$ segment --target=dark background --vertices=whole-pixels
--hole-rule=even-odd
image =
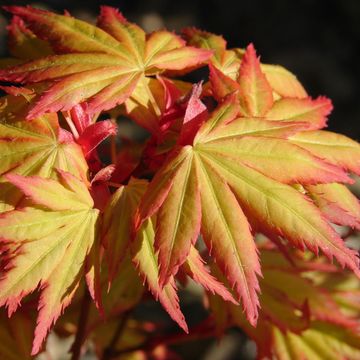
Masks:
[[[281,64],[296,74],[311,96],[326,95],[332,99],[335,109],[330,117],[329,128],[346,134],[358,140],[360,139],[360,54],[360,1],[356,0],[262,0],[243,1],[239,0],[111,0],[98,1],[92,0],[65,0],[35,1],[0,0],[1,5],[15,4],[20,5],[30,4],[43,6],[57,11],[68,10],[74,15],[86,20],[94,20],[100,4],[112,5],[119,8],[129,20],[136,21],[149,31],[164,26],[172,30],[179,30],[183,27],[193,25],[224,36],[230,47],[244,47],[250,42],[254,43],[263,62]],[[5,54],[5,33],[6,15],[3,11],[0,17],[0,53]]]
[[[195,26],[205,30],[223,35],[228,42],[229,47],[245,47],[248,43],[253,42],[263,62],[283,65],[297,76],[311,96],[325,95],[332,99],[335,108],[329,120],[329,129],[343,133],[355,139],[360,140],[360,8],[360,0],[246,0],[133,0],[103,1],[87,0],[11,1],[0,0],[0,5],[30,5],[43,7],[61,12],[66,9],[73,15],[85,20],[94,21],[100,4],[111,5],[119,8],[129,20],[137,22],[148,31],[163,27],[177,31],[186,26]],[[233,330],[222,343],[222,348],[220,354],[213,343],[205,342],[192,343],[179,349],[186,359],[220,360],[229,359],[238,360],[240,355],[242,360],[252,359],[254,355],[254,347],[239,333]],[[8,15],[4,12],[0,12],[0,55],[6,55],[6,19]],[[194,304],[181,301],[188,320],[201,313],[201,307],[194,309]],[[146,313],[152,313],[153,309]],[[155,310],[154,314],[160,314]]]

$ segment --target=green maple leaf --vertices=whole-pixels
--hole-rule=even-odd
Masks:
[[[323,131],[314,130],[312,131],[300,132],[290,137],[291,142],[311,152],[315,155],[324,159],[328,162],[337,165],[354,173],[360,175],[360,148],[359,143],[343,135],[334,133],[329,131]]]
[[[359,346],[360,340],[360,336],[355,334],[348,330],[343,328],[339,328],[331,324],[320,322],[315,322],[312,326],[300,335],[289,333],[284,334],[277,329],[273,329],[273,336],[275,341],[273,350],[278,360],[296,360],[300,359],[311,360],[315,359],[318,360],[326,359],[333,360],[343,359],[350,360],[357,360],[360,356],[360,350]]]
[[[148,184],[146,180],[131,179],[128,185],[120,187],[113,195],[109,202],[104,214],[103,235],[105,247],[109,250],[106,252],[109,268],[109,279],[112,281],[121,265],[129,255],[128,249],[131,248],[131,256],[136,267],[142,279],[147,282],[149,289],[156,299],[158,299],[169,314],[186,332],[187,326],[179,307],[179,301],[176,291],[175,278],[170,279],[169,283],[164,287],[158,286],[158,277],[159,269],[158,258],[153,246],[154,238],[154,224],[150,219],[142,226],[134,241],[132,241],[133,223],[134,215],[140,200],[146,190]],[[121,217],[122,221],[115,221]]]
[[[140,274],[147,283],[150,291],[162,304],[173,320],[176,321],[183,330],[188,334],[188,327],[179,306],[179,301],[175,279],[172,275],[169,279],[166,285],[160,286],[158,281],[159,279],[159,260],[154,248],[155,227],[151,219],[147,219],[140,229],[132,247],[133,256],[133,260],[139,270]]]
[[[18,204],[22,197],[21,192],[8,182],[5,175],[10,172],[14,174],[26,176],[38,175],[44,177],[56,177],[56,173],[55,168],[69,172],[78,177],[86,181],[88,168],[81,149],[75,142],[68,140],[63,131],[59,126],[56,114],[49,114],[41,116],[31,121],[24,121],[24,114],[27,110],[28,102],[24,97],[20,96],[17,97],[9,95],[0,99],[0,182],[1,186],[0,199],[0,211],[7,210]]]
[[[191,145],[177,146],[154,177],[140,204],[137,224],[156,214],[157,222],[154,247],[159,253],[160,276],[159,281],[161,286],[165,285],[187,258],[200,232],[210,253],[228,279],[237,296],[242,302],[250,323],[256,324],[258,302],[257,293],[259,289],[257,277],[260,273],[260,266],[251,228],[268,235],[275,240],[278,236],[286,238],[291,244],[301,249],[306,247],[316,253],[320,249],[330,258],[335,257],[343,266],[347,266],[359,275],[358,260],[355,252],[345,247],[342,240],[326,220],[314,203],[291,185],[298,184],[307,185],[351,181],[342,168],[352,170],[356,165],[352,160],[359,148],[358,144],[354,147],[348,160],[340,164],[335,161],[327,162],[306,149],[295,144],[296,134],[312,126],[314,121],[312,116],[307,123],[304,118],[297,116],[299,107],[291,113],[287,111],[288,117],[273,121],[265,116],[273,107],[272,90],[260,68],[254,49],[250,46],[244,56],[238,81],[241,90],[226,99],[209,117],[199,129]],[[321,123],[326,113],[314,111],[316,122]],[[307,112],[307,101],[302,105]]]
[[[210,79],[211,87],[210,91],[217,100],[222,100],[226,95],[238,91],[242,114],[248,116],[265,117],[270,120],[295,121],[305,121],[314,129],[322,128],[326,123],[326,117],[330,112],[332,108],[331,102],[323,96],[313,100],[309,97],[296,77],[281,66],[264,64],[259,63],[252,45],[248,47],[246,51],[238,49],[227,50],[225,41],[221,37],[191,28],[184,31],[190,44],[215,51],[210,61]]]
[[[118,268],[126,256],[129,255],[128,251],[132,238],[132,221],[140,200],[147,188],[148,182],[144,180],[140,180],[132,178],[127,186],[121,186],[111,197],[104,212],[104,217],[102,229],[103,245],[110,250],[106,252],[107,261],[109,269],[109,278],[110,282],[114,278],[118,271]],[[117,221],[117,219],[121,219],[121,221]]]
[[[236,49],[227,49],[226,41],[220,36],[194,28],[185,28],[183,32],[190,45],[214,51],[214,55],[210,59],[210,63],[222,73],[219,74],[223,81],[221,87],[225,90],[232,90],[233,86],[237,87],[236,82],[239,75],[239,70],[245,51],[244,49],[234,48]],[[261,69],[264,73],[268,82],[271,86],[275,98],[283,97],[300,98],[306,98],[307,94],[302,85],[292,73],[280,65],[261,64]]]
[[[211,132],[208,140],[205,129],[212,123],[230,119],[225,114],[233,105],[225,104],[215,112],[198,134],[193,146],[188,146],[178,149],[154,178],[140,206],[140,217],[144,219],[156,212],[158,223],[155,248],[159,250],[159,256],[161,267],[160,282],[164,284],[168,276],[177,272],[177,268],[187,259],[191,244],[195,243],[201,227],[201,232],[205,242],[221,268],[231,280],[249,313],[255,317],[257,302],[255,293],[258,287],[255,273],[260,273],[255,246],[250,229],[249,222],[262,232],[285,237],[296,246],[302,248],[306,246],[314,251],[320,248],[330,257],[335,256],[341,263],[358,272],[357,261],[354,253],[343,245],[342,241],[325,221],[317,208],[299,192],[285,183],[331,181],[333,175],[325,163],[316,165],[319,160],[286,142],[285,139],[271,137],[274,131],[274,123],[254,119],[241,124],[241,119],[232,122],[227,126],[239,132],[229,131],[229,137],[215,137],[216,129]],[[277,131],[286,134],[289,128],[275,123]],[[222,134],[226,132],[226,125],[221,130]],[[286,167],[286,173],[281,170]]]
[[[212,52],[201,49],[185,46],[185,42],[173,33],[166,31],[160,31],[153,33],[147,37],[144,31],[136,25],[128,22],[117,10],[103,5],[97,27],[71,17],[59,15],[47,11],[25,7],[11,6],[6,9],[20,17],[37,36],[46,39],[58,54],[45,57],[16,66],[7,68],[1,72],[0,78],[15,82],[30,83],[48,81],[50,85],[29,112],[28,118],[34,118],[46,112],[55,112],[61,110],[69,110],[75,105],[85,101],[89,104],[88,111],[94,113],[112,108],[116,105],[124,102],[138,86],[143,86],[150,91],[145,80],[147,76],[151,76],[167,70],[176,71],[190,69],[200,65],[210,57]]]
[[[23,60],[35,59],[46,56],[52,54],[52,50],[47,42],[38,38],[32,31],[28,29],[23,21],[20,17],[14,16],[11,21],[8,27],[8,42],[10,54],[16,58]]]
[[[358,200],[345,185],[334,183],[330,184],[324,184],[308,186],[306,188],[313,200],[330,222],[340,225],[347,226],[360,230],[360,225],[359,221],[360,215],[360,204]]]
[[[351,312],[346,310],[352,303],[349,299],[358,297],[359,287],[359,281],[352,275],[344,272],[332,265],[328,268],[331,273],[326,273],[322,262],[291,255],[292,264],[276,251],[262,249],[263,278],[261,282],[262,293],[260,298],[261,308],[258,324],[256,328],[250,326],[242,311],[241,307],[224,302],[217,296],[210,295],[210,307],[213,312],[218,331],[222,331],[229,325],[241,327],[256,343],[258,347],[258,359],[266,359],[270,357],[278,360],[342,359],[356,360],[360,353],[360,335],[358,329],[359,308],[353,307]]]
[[[26,177],[13,174],[7,175],[8,180],[17,187],[31,200],[31,204],[25,207],[2,213],[0,219],[0,233],[3,256],[1,267],[0,294],[0,305],[6,305],[10,315],[17,309],[22,298],[36,289],[40,286],[41,294],[39,305],[39,313],[32,353],[35,354],[40,350],[42,342],[51,326],[69,304],[77,289],[84,270],[84,260],[92,248],[96,237],[99,211],[93,208],[93,201],[85,184],[69,173],[58,170],[58,180],[48,179],[36,176]]]

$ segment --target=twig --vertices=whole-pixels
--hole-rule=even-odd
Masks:
[[[115,347],[121,336],[125,327],[131,311],[130,310],[123,313],[118,322],[117,327],[109,344],[104,350],[102,360],[108,360],[114,357],[114,353],[116,353]]]
[[[63,112],[64,117],[75,139],[77,139],[79,138],[79,134],[74,123],[73,122],[69,113],[70,112]]]
[[[141,344],[117,350],[114,349],[108,356],[107,358],[103,358],[102,360],[107,360],[126,354],[137,351],[150,351],[162,344],[169,345],[179,344],[179,343],[198,340],[216,336],[214,327],[207,329],[203,329],[199,331],[194,330],[194,332],[189,334],[181,333],[172,334],[170,335],[160,336],[147,340]]]
[[[76,336],[74,342],[72,346],[72,355],[71,360],[80,360],[81,348],[86,338],[85,336],[88,319],[89,311],[90,310],[91,298],[87,288],[85,288],[81,306],[81,311],[78,322],[78,326]]]

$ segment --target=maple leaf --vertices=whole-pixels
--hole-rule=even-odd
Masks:
[[[27,28],[25,24],[21,18],[17,16],[13,16],[10,23],[7,28],[8,32],[8,36],[9,50],[12,56],[19,59],[26,60],[36,59],[42,57],[52,54],[52,50],[47,42],[38,38],[34,33]]]
[[[128,252],[127,256],[120,262],[117,276],[115,276],[111,283],[111,287],[109,291],[106,291],[107,287],[103,286],[103,297],[105,313],[108,319],[120,313],[128,310],[137,305],[140,301],[145,289],[132,261],[131,257]],[[108,280],[108,277],[104,283],[104,286]]]
[[[225,73],[232,79],[236,78],[240,66],[241,58],[241,54],[239,58],[238,49],[233,49],[227,50],[227,44],[225,40],[222,36],[216,35],[209,32],[203,31],[198,29],[194,27],[190,27],[182,30],[182,32],[185,37],[190,45],[205,49],[212,50],[214,55],[210,59],[210,63],[212,64]]]
[[[178,304],[179,300],[176,293],[175,279],[172,279],[166,286],[162,288],[158,285],[158,263],[157,256],[153,247],[154,235],[153,223],[149,220],[143,225],[134,241],[132,241],[133,227],[133,218],[139,202],[147,187],[147,181],[132,178],[127,186],[120,187],[113,195],[109,202],[104,214],[104,222],[103,231],[104,245],[107,250],[106,256],[108,260],[109,268],[109,278],[110,282],[114,279],[121,263],[129,254],[128,249],[131,245],[131,255],[140,275],[148,284],[150,290],[156,299],[159,300],[165,309],[174,320],[187,332],[187,326]],[[123,220],[120,222],[115,220],[119,218]]]
[[[347,317],[333,298],[331,293],[326,289],[316,285],[313,281],[309,280],[305,276],[301,277],[298,272],[290,267],[278,269],[267,268],[268,263],[264,267],[264,279],[262,279],[260,285],[264,292],[259,301],[263,304],[262,311],[265,317],[270,318],[272,323],[277,325],[282,331],[290,330],[296,332],[306,329],[309,325],[308,320],[316,318],[317,320],[324,321],[348,328],[356,328],[357,322],[355,318]],[[301,311],[305,317],[305,325],[300,316],[296,316],[296,309]],[[283,321],[284,315],[290,307],[291,317],[287,318]],[[304,326],[302,329],[296,323],[301,321]],[[273,305],[269,300],[269,294],[273,299]],[[277,258],[274,256],[273,262]],[[265,252],[264,256],[268,255]]]
[[[135,248],[141,245],[137,239],[137,244],[131,245],[133,220],[136,211],[139,203],[146,190],[148,183],[143,180],[139,180],[132,178],[127,186],[121,186],[112,196],[105,210],[103,225],[103,233],[104,245],[106,249],[107,262],[109,267],[109,280],[110,282],[117,277],[123,276],[122,271],[117,270],[121,267],[124,260],[128,255],[127,249],[131,246]],[[206,287],[208,290],[218,294],[226,300],[235,302],[232,296],[226,288],[214,278],[212,277],[196,249],[192,248],[184,266],[186,273],[196,281]],[[140,257],[139,251],[135,249],[135,262],[143,274],[149,274],[145,271],[146,267],[144,256]],[[158,295],[161,302],[163,298],[156,293],[161,290],[156,288],[151,290],[157,298]],[[145,236],[142,241],[149,241]],[[123,220],[120,222],[115,220],[119,218]],[[149,283],[154,287],[155,282]],[[148,234],[152,234],[151,230],[148,230]],[[167,310],[167,304],[163,305]],[[115,274],[119,271],[119,275]]]
[[[341,184],[334,183],[330,184],[324,184],[308,186],[306,188],[309,194],[321,211],[327,218],[330,221],[339,225],[348,226],[360,230],[360,204],[358,199],[351,192],[347,187]]]
[[[24,121],[23,115],[27,108],[28,103],[25,98],[8,95],[0,99],[0,112],[1,116],[0,127],[0,182],[2,187],[0,197],[0,209],[3,211],[14,206],[21,200],[22,196],[20,192],[11,184],[9,184],[5,176],[9,172],[25,176],[38,175],[44,177],[56,177],[56,173],[55,168],[69,172],[87,182],[87,172],[88,168],[81,149],[59,126],[56,114],[48,114],[35,119],[30,122]]]
[[[174,277],[172,277],[168,280],[167,284],[161,287],[158,282],[159,276],[159,262],[154,247],[154,238],[155,234],[153,222],[149,219],[147,219],[140,229],[136,238],[132,246],[133,260],[140,272],[140,274],[147,283],[151,292],[157,300],[159,300],[172,319],[177,322],[180,327],[188,334],[188,328],[184,317],[179,306],[179,299],[176,290],[177,290]]]
[[[258,302],[256,293],[259,289],[257,278],[260,271],[256,248],[250,228],[250,224],[257,230],[273,238],[280,236],[285,238],[293,245],[301,249],[307,248],[317,253],[319,248],[330,258],[335,257],[343,266],[347,266],[359,275],[358,260],[355,252],[345,247],[342,240],[327,222],[316,206],[305,196],[289,185],[296,184],[311,184],[352,181],[337,164],[331,164],[297,146],[286,138],[304,129],[304,122],[272,120],[255,116],[265,114],[272,106],[271,89],[261,71],[253,48],[249,47],[241,65],[239,82],[240,92],[227,98],[208,118],[199,129],[191,145],[177,146],[154,177],[140,204],[137,224],[156,214],[157,224],[154,247],[159,253],[160,277],[159,282],[162,287],[185,261],[200,232],[211,254],[228,279],[238,298],[242,302],[250,322],[256,323]],[[251,117],[244,117],[244,110]]]
[[[353,140],[343,135],[324,130],[318,131],[312,131],[300,132],[290,137],[291,142],[303,148],[324,159],[330,163],[341,167],[356,174],[360,175],[360,144]]]
[[[101,262],[101,271],[99,275],[100,293],[96,295],[100,301],[96,302],[90,307],[87,327],[89,333],[103,324],[107,324],[114,319],[116,319],[139,304],[144,294],[145,288],[143,283],[132,261],[129,250],[125,257],[118,266],[118,272],[111,281],[111,286],[109,286],[109,278],[108,269],[106,262]],[[85,282],[82,282],[79,289],[64,315],[59,320],[54,327],[55,332],[63,333],[69,331],[68,323],[71,322],[75,327],[78,326],[76,315],[82,305],[81,296],[84,292]],[[88,280],[86,285],[90,286]],[[90,296],[94,299],[96,296]],[[97,255],[99,259],[99,251]]]
[[[50,85],[31,109],[28,115],[29,120],[44,113],[70,109],[77,104],[87,101],[89,113],[95,113],[112,108],[128,99],[136,88],[141,84],[150,92],[145,81],[146,77],[160,73],[166,70],[182,70],[191,69],[202,64],[211,56],[213,52],[186,46],[183,40],[174,34],[166,31],[160,31],[150,34],[147,38],[144,31],[136,25],[128,22],[116,9],[106,6],[102,7],[97,27],[68,16],[59,15],[46,11],[27,7],[9,6],[5,8],[22,19],[38,37],[46,39],[58,54],[42,58],[0,71],[0,78],[4,80],[23,83],[49,81]]]
[[[320,129],[326,125],[327,115],[332,111],[332,105],[330,100],[325,97],[319,97],[313,101],[310,97],[304,96],[300,97],[293,93],[291,97],[275,98],[273,92],[273,85],[266,76],[252,44],[250,44],[244,53],[238,75],[235,80],[231,79],[225,73],[210,64],[210,80],[213,96],[219,101],[231,93],[237,93],[242,115],[245,116],[261,117],[273,120],[290,122],[294,121],[301,122],[305,122],[309,125],[307,130]]]
[[[237,80],[239,85],[239,91],[242,95],[239,99],[242,110],[246,115],[258,117],[262,116],[267,113],[273,104],[273,97],[271,87],[264,74],[261,70],[259,60],[256,56],[255,49],[251,43],[247,48],[242,61],[239,71],[239,75]]]
[[[354,360],[358,359],[360,355],[360,349],[359,344],[360,340],[360,336],[351,332],[346,329],[337,327],[331,324],[320,322],[314,322],[312,326],[300,335],[289,333],[283,334],[277,328],[272,329],[275,344],[273,350],[279,360],[298,359],[303,359],[307,360],[314,359],[323,359],[336,360],[341,358],[345,359]]]
[[[110,283],[115,276],[122,261],[128,254],[127,249],[128,249],[132,239],[132,227],[133,218],[139,202],[145,191],[148,183],[144,180],[139,180],[132,178],[126,186],[122,186],[116,190],[109,201],[104,212],[104,217],[102,229],[103,244],[107,250],[106,253],[107,261],[109,269],[109,279]],[[117,221],[117,219],[121,219],[121,221]]]
[[[268,119],[274,119],[284,121],[306,121],[309,125],[307,130],[316,129],[320,129],[326,126],[327,116],[329,115],[333,108],[330,100],[325,97],[318,97],[317,99],[313,100],[307,97],[302,99],[294,98],[285,98],[275,101],[272,107],[266,115]]]
[[[220,296],[226,301],[230,301],[236,304],[236,302],[231,294],[224,285],[215,278],[211,273],[209,269],[205,266],[205,262],[202,258],[197,249],[193,245],[190,250],[189,254],[185,262],[182,266],[182,268],[188,276],[189,276],[197,283],[202,285],[206,290],[214,294],[218,294]]]
[[[292,254],[293,265],[286,261],[283,256],[276,251],[262,249],[263,278],[261,284],[262,293],[260,298],[261,308],[258,324],[256,328],[249,325],[240,307],[229,303],[225,304],[219,296],[210,295],[210,307],[214,314],[215,323],[219,330],[223,329],[229,324],[241,327],[257,344],[258,359],[272,358],[279,359],[336,359],[343,358],[356,360],[360,354],[358,324],[359,310],[349,315],[346,310],[346,294],[352,293],[356,296],[360,284],[355,277],[350,275],[350,279],[355,280],[355,287],[349,286],[346,279],[349,275],[340,271],[336,268],[331,270],[331,285],[326,287],[326,281],[330,279],[325,275],[318,262],[301,259]],[[302,265],[310,264],[321,271],[301,269]],[[334,270],[337,277],[339,285],[333,285]],[[340,292],[335,290],[337,286],[341,288]]]
[[[220,36],[191,27],[183,29],[183,33],[190,45],[214,51],[214,55],[209,59],[212,66],[213,72],[218,70],[217,74],[219,82],[218,81],[217,92],[222,88],[225,92],[237,89],[236,80],[239,75],[240,66],[244,56],[245,50],[236,48],[234,49],[227,49],[227,42]],[[292,73],[283,67],[278,65],[260,64],[261,69],[272,88],[275,99],[281,97],[304,98],[308,96],[302,85]]]
[[[5,251],[1,269],[0,292],[0,305],[7,305],[9,316],[17,309],[22,298],[36,289],[40,284],[41,294],[39,302],[39,312],[33,345],[32,354],[36,354],[40,349],[42,343],[50,328],[70,302],[79,285],[84,268],[84,261],[93,246],[97,231],[97,222],[99,211],[93,208],[93,201],[85,184],[69,173],[58,170],[58,179],[56,180],[33,176],[24,177],[19,175],[11,174],[7,175],[8,180],[22,191],[32,203],[25,207],[2,213],[0,219],[0,229],[1,246]]]
[[[319,264],[316,264],[314,271],[310,273],[311,280],[318,286],[325,289],[329,294],[330,292],[333,299],[344,314],[349,318],[355,320],[355,330],[360,331],[358,320],[360,316],[359,314],[360,310],[360,287],[358,279],[351,274],[342,272],[337,269],[328,271],[321,271],[321,263],[319,268],[315,268]]]
[[[297,360],[328,359],[334,360],[341,359],[358,360],[360,353],[359,342],[360,338],[359,334],[349,329],[325,322],[317,321],[313,321],[309,327],[300,333],[290,331],[284,332],[277,327],[266,323],[259,324],[256,331],[246,328],[246,332],[255,342],[258,348],[258,352],[257,359],[267,359],[270,357],[277,360]],[[238,311],[237,316],[238,326],[245,330],[245,324],[239,320],[241,316]]]
[[[163,138],[166,131],[179,113],[176,109],[179,105],[179,100],[184,96],[191,91],[191,84],[177,80],[173,80],[163,77],[157,76],[157,79],[147,78],[144,82],[146,86],[140,83],[129,99],[125,102],[126,114],[137,123],[146,129],[155,137],[158,142],[165,142]]]
[[[86,158],[92,156],[94,151],[101,142],[105,140],[108,136],[112,135],[116,135],[117,129],[116,123],[110,120],[106,120],[104,121],[100,121],[92,124],[87,127],[80,135],[76,141],[82,148]]]

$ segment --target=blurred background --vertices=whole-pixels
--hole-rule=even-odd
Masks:
[[[178,31],[187,26],[195,26],[208,31],[223,35],[228,42],[229,47],[245,47],[248,43],[253,42],[263,62],[283,65],[297,76],[311,96],[326,95],[333,101],[334,109],[329,121],[329,129],[345,134],[360,141],[360,0],[300,0],[294,1],[284,0],[252,1],[232,0],[136,0],[59,0],[37,1],[0,0],[0,5],[31,5],[61,12],[65,9],[75,16],[94,23],[100,4],[110,5],[119,8],[129,20],[136,22],[148,31],[166,27],[170,30]],[[220,349],[214,341],[205,340],[190,343],[177,349],[185,359],[222,360],[254,359],[255,353],[254,345],[241,332],[233,330],[221,343]],[[205,315],[198,302],[193,302],[191,297],[187,299],[185,293],[182,304],[186,317],[195,323]],[[6,56],[6,26],[8,14],[1,10],[0,15],[0,56]],[[142,309],[142,317],[144,313],[158,315],[161,311],[155,303],[155,308]],[[62,351],[56,359],[67,358]]]

